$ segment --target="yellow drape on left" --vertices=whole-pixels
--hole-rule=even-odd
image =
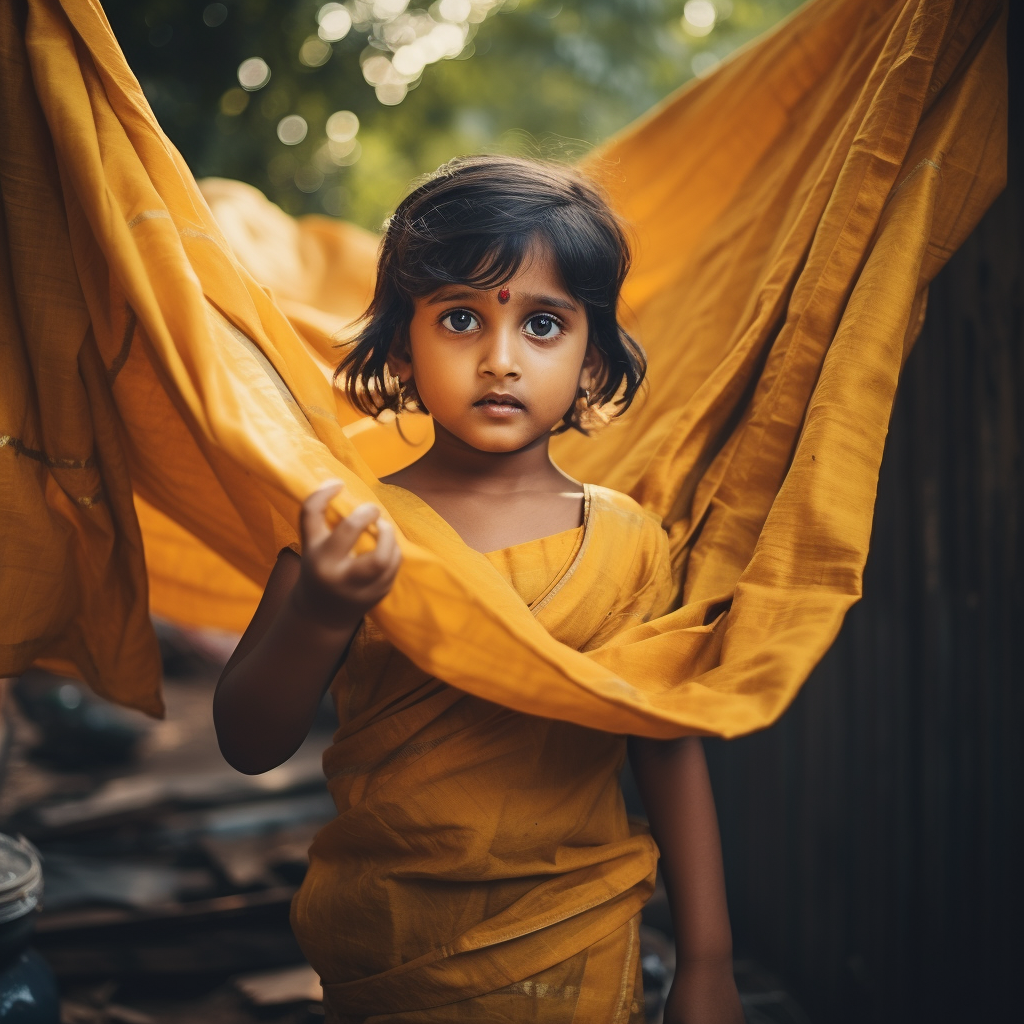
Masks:
[[[1002,185],[1005,136],[1004,5],[996,0],[814,0],[774,32],[610,142],[588,168],[604,179],[620,212],[635,225],[641,246],[626,293],[652,364],[650,397],[593,442],[563,437],[556,455],[577,476],[627,491],[664,520],[670,538],[681,607],[584,656],[555,641],[511,596],[490,585],[473,553],[378,489],[375,471],[395,456],[395,428],[361,425],[327,380],[329,304],[314,282],[293,274],[287,312],[244,270],[179,156],[160,131],[94,0],[19,0],[0,9],[3,242],[0,464],[4,509],[0,549],[0,673],[15,673],[40,660],[73,668],[109,697],[156,712],[160,705],[156,649],[146,621],[146,578],[133,497],[141,503],[154,585],[166,609],[195,610],[226,625],[256,593],[281,546],[295,542],[298,502],[328,476],[348,484],[335,509],[375,496],[400,526],[405,560],[394,590],[372,615],[394,644],[423,670],[477,696],[523,711],[610,731],[666,736],[695,731],[730,736],[768,725],[786,707],[859,595],[881,451],[900,367],[921,323],[928,283]],[[320,280],[343,281],[354,309],[368,282],[369,244],[364,236],[319,225]],[[274,290],[289,274],[262,257],[258,234],[238,244],[239,252]],[[222,562],[232,567],[225,600],[198,573]],[[188,559],[175,558],[175,529],[204,544]]]

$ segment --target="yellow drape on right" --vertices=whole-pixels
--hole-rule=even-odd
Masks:
[[[326,221],[302,222],[275,262],[260,258],[258,233],[239,243],[229,186],[216,200],[217,220],[151,113],[94,0],[21,0],[0,12],[3,230],[0,285],[0,491],[4,505],[0,549],[0,673],[13,674],[38,661],[76,671],[110,698],[158,712],[159,671],[147,613],[143,539],[157,609],[176,618],[241,625],[282,544],[295,543],[298,503],[328,475],[347,481],[337,511],[374,494],[401,528],[405,562],[393,592],[372,614],[378,626],[418,667],[464,691],[518,710],[615,732],[667,737],[692,731],[732,736],[768,725],[786,708],[859,595],[882,448],[900,369],[920,325],[928,283],[998,192],[1005,174],[1005,5],[995,0],[815,0],[784,25],[611,141],[589,163],[638,234],[638,260],[625,294],[651,362],[649,397],[596,439],[561,437],[555,456],[579,478],[627,491],[666,522],[679,591],[679,610],[629,630],[586,656],[558,643],[499,587],[479,556],[378,489],[377,476],[405,453],[394,427],[361,424],[325,377],[330,331],[367,290],[366,237]],[[313,258],[343,300],[333,311],[301,272]]]

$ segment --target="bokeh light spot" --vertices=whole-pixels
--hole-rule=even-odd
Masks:
[[[372,7],[373,16],[381,20],[387,20],[396,17],[404,12],[408,6],[410,0],[374,0]]]
[[[267,63],[261,57],[252,57],[242,62],[239,67],[237,73],[239,84],[247,91],[256,91],[264,87],[270,80],[271,72]]]
[[[331,114],[326,123],[326,134],[329,140],[339,143],[344,143],[353,139],[359,131],[359,120],[356,114],[347,110],[342,110]]]
[[[464,26],[452,24],[440,24],[435,27],[426,38],[425,42],[435,48],[436,56],[432,56],[429,63],[444,57],[456,57],[462,52],[466,42],[467,33]]]
[[[332,47],[317,35],[310,35],[304,41],[299,51],[299,60],[308,67],[319,67],[326,63],[330,58],[333,52]]]
[[[718,15],[715,5],[709,0],[687,0],[684,6],[682,22],[683,27],[690,35],[701,37],[710,33],[714,28]]]
[[[406,97],[408,90],[408,86],[404,83],[383,83],[375,87],[376,98],[381,104],[391,106],[400,104]]]
[[[328,156],[333,164],[340,167],[351,166],[358,161],[362,153],[362,146],[355,138],[344,142],[328,142]]]
[[[286,116],[280,120],[277,126],[277,136],[282,143],[290,146],[299,144],[305,139],[308,129],[307,121],[299,115],[293,114]]]
[[[329,141],[320,147],[314,156],[314,165],[326,174],[333,171],[339,167],[351,166],[358,161],[362,153],[362,147],[355,138],[342,142]]]
[[[330,42],[338,41],[346,36],[352,27],[352,19],[350,13],[341,3],[329,3],[321,7],[317,15],[319,37],[324,40]]]
[[[204,24],[210,27],[217,27],[223,24],[228,15],[228,10],[225,4],[221,3],[211,3],[205,7],[202,17]]]
[[[249,93],[242,89],[237,87],[233,87],[225,92],[221,97],[219,103],[220,112],[228,116],[236,116],[242,113],[248,105],[249,101]]]
[[[415,44],[400,46],[396,51],[392,60],[393,68],[402,76],[413,78],[420,74],[427,61],[423,48]]]
[[[362,70],[365,81],[373,87],[388,82],[394,74],[391,62],[387,57],[378,54],[370,57],[363,62]]]
[[[294,182],[297,188],[301,191],[308,194],[316,192],[323,184],[325,177],[323,173],[314,166],[302,165],[296,171],[294,177]]]
[[[472,10],[472,5],[470,0],[440,0],[438,7],[438,12],[443,19],[452,22],[463,22],[468,18]]]

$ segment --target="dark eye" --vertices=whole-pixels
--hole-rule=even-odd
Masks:
[[[456,310],[446,314],[440,322],[450,330],[456,333],[464,333],[477,328],[479,324],[475,316],[467,310]]]
[[[526,324],[526,334],[540,338],[550,338],[558,336],[562,330],[560,323],[554,318],[548,315],[537,315],[530,318]]]

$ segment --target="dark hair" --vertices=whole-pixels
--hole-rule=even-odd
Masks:
[[[549,247],[568,293],[586,308],[590,342],[600,354],[604,366],[582,410],[582,394],[566,413],[558,432],[571,427],[587,433],[581,416],[589,406],[615,405],[614,416],[628,409],[644,379],[647,361],[642,348],[616,321],[620,290],[631,261],[625,232],[596,186],[567,166],[509,157],[475,157],[453,159],[419,182],[386,223],[379,254],[375,292],[358,334],[334,376],[345,375],[345,390],[354,407],[370,415],[423,407],[413,387],[397,387],[385,365],[394,344],[407,345],[415,299],[449,283],[488,289],[502,285],[515,274],[538,238]]]

